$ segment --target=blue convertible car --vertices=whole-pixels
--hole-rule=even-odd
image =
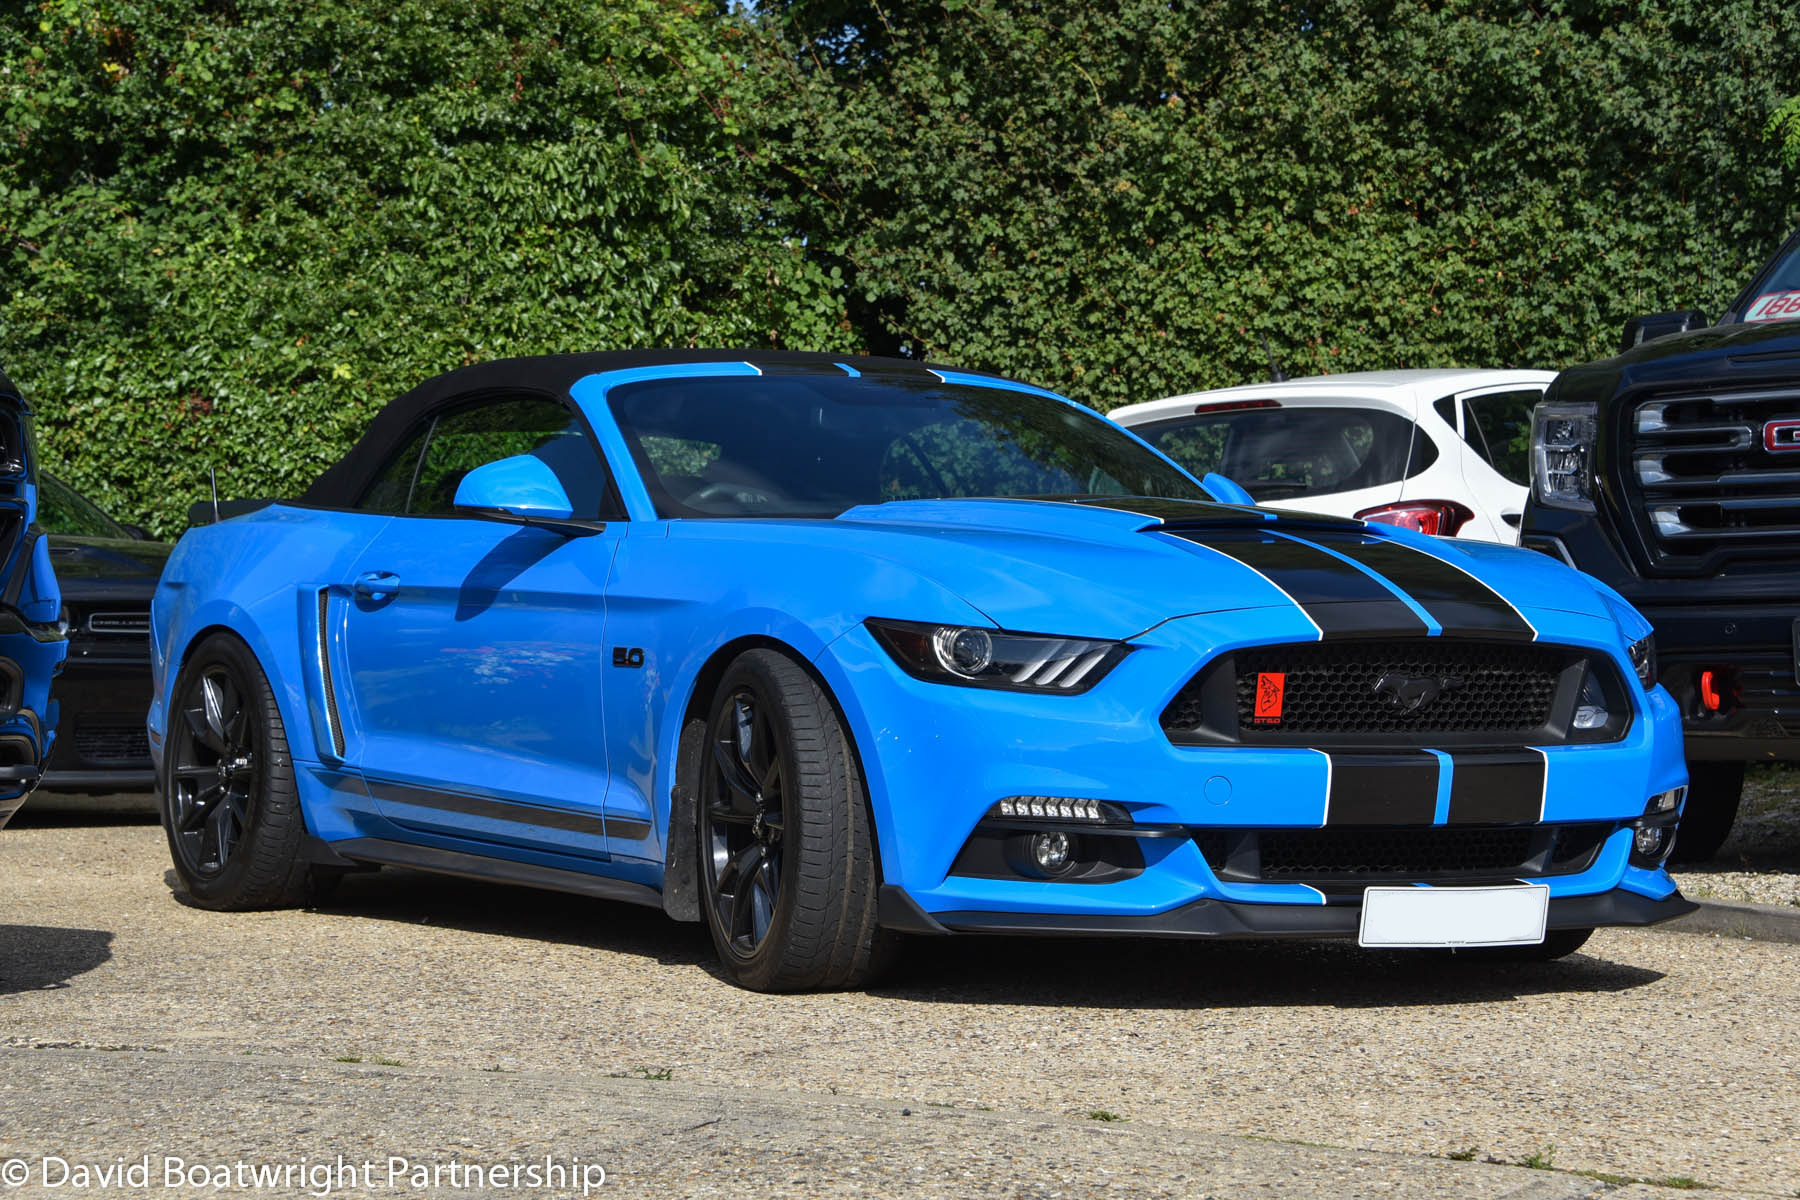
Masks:
[[[659,905],[677,919],[706,921],[729,975],[760,990],[855,986],[880,967],[900,935],[960,931],[1221,937],[1343,936],[1367,945],[1485,947],[1547,958],[1571,952],[1596,925],[1650,923],[1688,910],[1664,869],[1685,786],[1677,712],[1655,680],[1649,627],[1625,602],[1576,572],[1532,552],[1226,503],[1229,483],[1200,484],[1132,435],[1052,393],[997,377],[888,360],[754,352],[640,352],[501,360],[437,377],[385,407],[358,445],[296,501],[266,504],[188,532],[167,565],[152,610],[156,687],[149,722],[173,862],[196,902],[225,909],[298,903],[345,870],[395,864]]]

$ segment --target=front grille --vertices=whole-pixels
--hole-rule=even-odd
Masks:
[[[1162,726],[1172,740],[1185,743],[1307,744],[1419,746],[1423,734],[1439,745],[1522,745],[1560,742],[1588,662],[1585,652],[1567,647],[1430,638],[1404,641],[1306,643],[1245,649],[1220,658],[1196,675],[1163,711]],[[1279,676],[1283,694],[1274,712],[1258,708],[1259,681]]]
[[[1800,531],[1800,435],[1800,391],[1782,388],[1667,395],[1642,400],[1623,414],[1623,450],[1617,466],[1630,519],[1636,522],[1656,568],[1672,572],[1704,572],[1733,557],[1789,560]]]
[[[84,762],[98,765],[149,764],[150,752],[145,728],[141,722],[134,724],[105,724],[83,723],[78,725],[75,731],[76,748],[79,756]]]
[[[1499,880],[1576,873],[1590,866],[1612,825],[1586,823],[1574,825],[1387,827],[1351,827],[1311,829],[1207,830],[1196,838],[1200,849],[1220,879],[1257,882],[1328,882],[1396,880]]]

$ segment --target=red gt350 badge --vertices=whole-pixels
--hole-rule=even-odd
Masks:
[[[1285,673],[1262,672],[1257,677],[1256,698],[1252,723],[1259,725],[1281,724],[1285,687]]]

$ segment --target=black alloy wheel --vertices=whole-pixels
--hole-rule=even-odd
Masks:
[[[243,691],[224,664],[215,662],[191,678],[179,699],[178,723],[172,740],[171,839],[188,873],[201,878],[216,877],[225,869],[242,842],[260,784],[259,732],[249,721]]]
[[[176,872],[193,903],[210,909],[241,910],[292,906],[305,903],[314,893],[314,872],[304,852],[305,831],[285,730],[268,680],[248,646],[231,634],[218,632],[196,646],[178,675],[172,698],[159,791],[161,814]]]
[[[727,976],[742,986],[765,992],[857,987],[875,977],[894,956],[899,940],[879,926],[876,910],[880,884],[871,817],[856,756],[830,697],[801,664],[774,649],[749,649],[730,663],[719,682],[685,778],[695,797],[694,825],[700,908]]]
[[[725,933],[731,953],[747,960],[769,935],[782,890],[784,809],[784,759],[786,752],[765,708],[751,689],[741,686],[718,707],[708,732],[709,761],[704,763],[702,846],[708,873],[707,893],[716,927]]]

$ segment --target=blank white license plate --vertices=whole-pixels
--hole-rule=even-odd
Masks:
[[[1550,888],[1536,883],[1485,887],[1371,887],[1365,890],[1358,941],[1362,946],[1406,948],[1467,947],[1536,944],[1544,941]]]

